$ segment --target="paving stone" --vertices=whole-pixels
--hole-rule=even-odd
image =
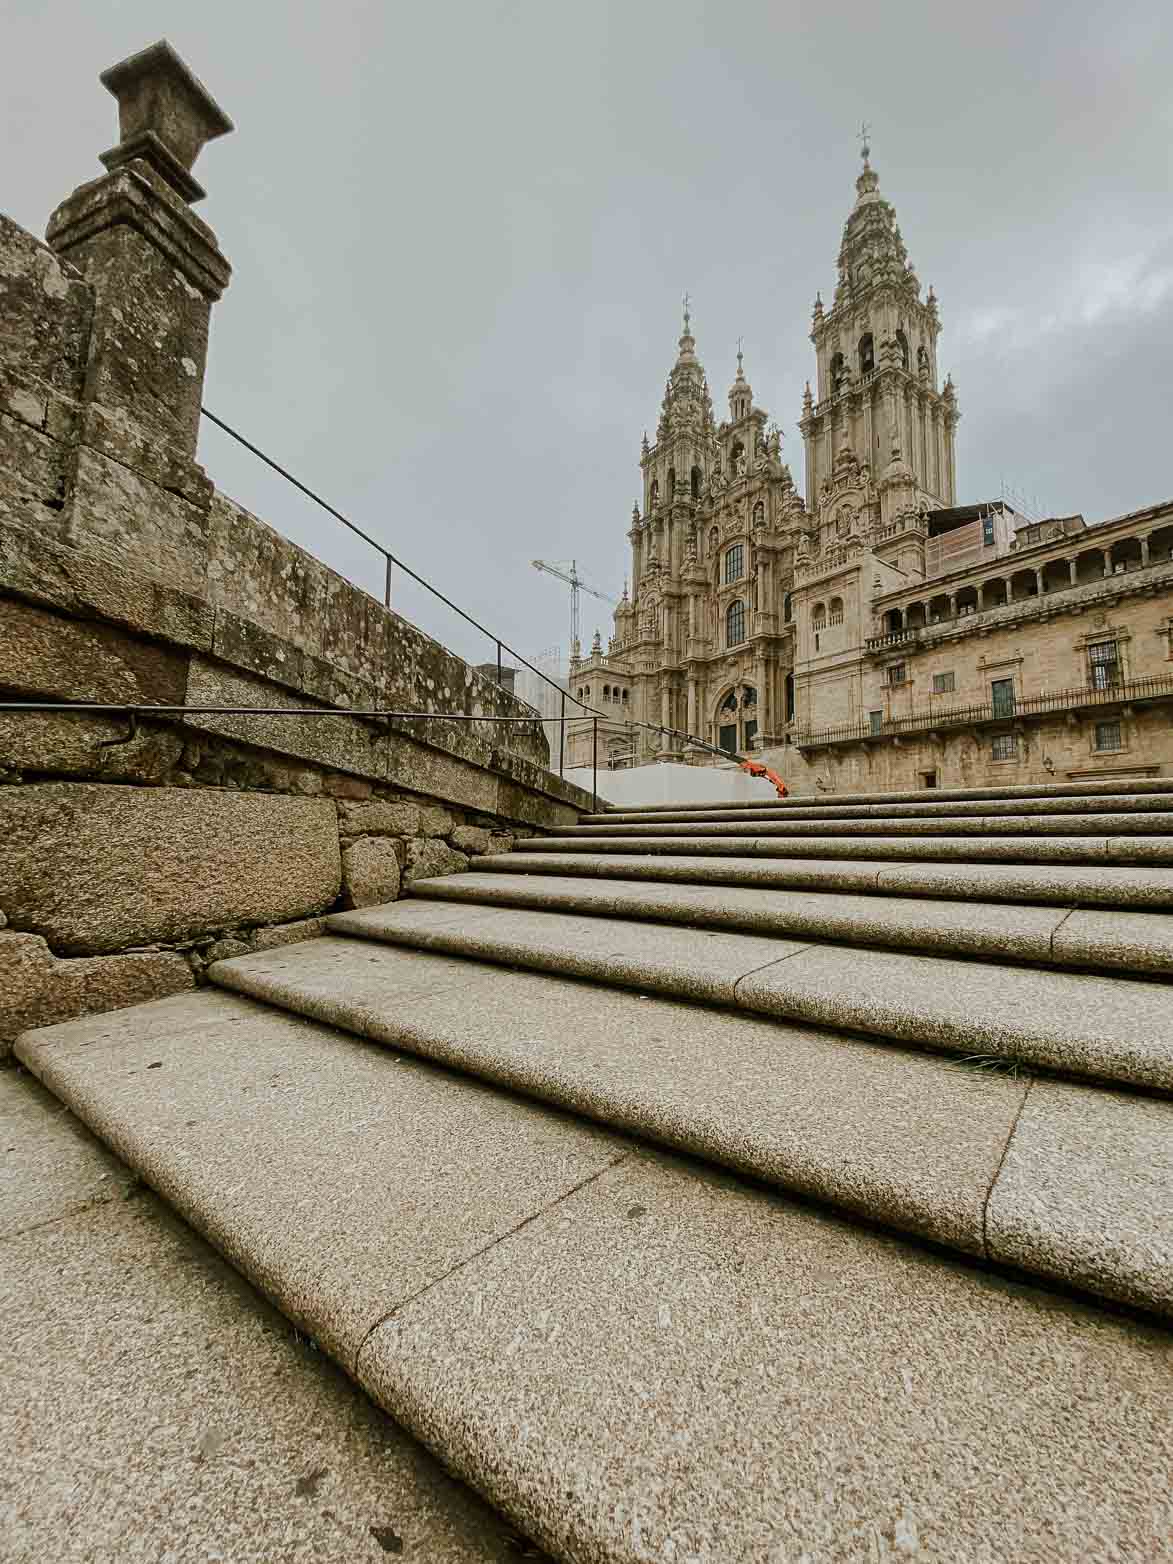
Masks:
[[[412,897],[651,920],[698,929],[709,928],[975,954],[1045,962],[1052,958],[1052,933],[1068,914],[1055,909],[807,893],[756,888],[716,888],[601,881],[588,878],[471,873],[413,882]],[[1173,919],[1150,918],[1153,924],[1165,922],[1169,949],[1164,965],[1173,972]],[[1129,966],[1128,947],[1107,958],[1107,964]],[[1160,969],[1161,951],[1151,946],[1143,965]]]
[[[1122,978],[1026,969],[859,948],[811,946],[800,954],[742,979],[737,986],[738,1003],[751,1010],[880,1035],[968,1055],[997,1057],[1060,1072],[1168,1091],[1173,1088],[1173,1005],[1166,985]]]
[[[326,940],[310,951],[247,958],[216,968],[216,982],[398,1048],[402,1047],[501,1085],[798,1191],[973,1252],[982,1253],[981,1210],[1023,1095],[1024,1083],[963,1072],[936,1057],[654,998],[393,948],[372,952],[359,943]],[[339,918],[339,924],[375,920],[366,912]],[[452,910],[437,902],[420,910],[450,917]],[[427,971],[435,974],[430,992],[418,986]]]
[[[442,1469],[157,1200],[30,1076],[0,1071],[0,1113],[8,1146],[16,1136],[20,1155],[6,1158],[5,1218],[23,1232],[0,1245],[0,1304],[6,1323],[1,1353],[0,1437],[5,1453],[4,1558],[7,1564],[157,1564],[163,1560],[289,1561],[337,1559],[375,1564],[386,1557],[371,1528],[401,1539],[403,1557],[444,1564],[505,1564],[519,1555],[500,1519]]]
[[[604,1132],[433,1068],[414,1058],[401,1059],[227,993],[206,991],[92,1021],[87,1041],[77,1022],[24,1035],[17,1052],[32,1071],[291,1318],[347,1365],[366,1333],[384,1314],[614,1159],[616,1143]],[[295,960],[287,949],[248,960]],[[292,1206],[297,1220],[287,1229],[280,1214]],[[324,1313],[313,1300],[330,1299]]]
[[[592,1564],[692,1558],[744,1564],[805,1558],[831,1564],[909,1555],[978,1564],[1080,1564],[1086,1560],[1140,1561],[1162,1557],[1173,1528],[1167,1473],[1173,1445],[1168,1409],[1171,1380],[1168,1333],[972,1271],[952,1261],[649,1153],[627,1158],[383,1323],[363,1346],[357,1373],[378,1400],[555,1554]]]
[[[1173,1315],[1173,1102],[1098,1090],[1093,1092],[1066,1083],[1037,1080],[1032,1083],[989,1201],[987,1235],[993,1257],[1098,1293]]]

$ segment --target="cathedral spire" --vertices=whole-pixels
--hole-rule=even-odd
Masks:
[[[667,381],[656,437],[657,445],[674,433],[693,430],[699,433],[713,428],[712,406],[704,371],[695,351],[696,343],[691,330],[691,302],[689,294],[685,293],[682,300],[683,328],[679,338],[677,358]]]
[[[729,401],[732,422],[736,422],[748,415],[752,407],[752,388],[746,379],[744,372],[742,343],[743,339],[739,336],[736,356],[737,366],[735,379],[729,391]]]

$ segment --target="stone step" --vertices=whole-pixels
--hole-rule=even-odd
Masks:
[[[970,814],[959,818],[874,816],[864,819],[836,819],[832,825],[835,836],[982,836],[991,838],[1053,836],[1155,836],[1173,839],[1173,812],[1163,810],[1145,813],[1067,815],[1019,813],[1003,817]],[[749,830],[742,821],[703,822],[704,835],[716,837],[822,836],[831,828],[827,820],[755,818]],[[670,836],[682,834],[678,823],[641,822],[637,824],[581,824],[571,828],[569,835],[576,840],[609,840],[627,837]]]
[[[1154,910],[1173,909],[1173,868],[1048,864],[891,862],[871,860],[755,857],[617,853],[609,849],[605,852],[521,851],[477,858],[477,872],[585,877],[631,881],[875,893],[967,900],[1004,901],[1072,907],[1089,905]]]
[[[861,793],[840,795],[819,793],[776,799],[744,800],[687,806],[733,812],[783,808],[803,809],[812,805],[825,805],[850,809],[860,805],[878,805],[961,800],[1013,800],[1024,801],[1075,798],[1094,799],[1116,794],[1139,795],[1173,794],[1173,778],[1122,778],[1099,782],[964,788]],[[641,816],[680,812],[680,803],[657,803],[645,805],[632,812]],[[615,817],[611,811],[581,816],[583,820],[609,820]]]
[[[1173,836],[1011,835],[843,835],[767,834],[763,831],[744,835],[695,834],[673,835],[579,834],[530,838],[526,845],[526,852],[669,854],[804,857],[823,859],[894,859],[933,862],[997,862],[1035,864],[1173,865]]]
[[[1078,1561],[1161,1558],[1173,1519],[1168,1493],[1168,1328],[1007,1277],[985,1264],[877,1231],[428,1063],[224,993],[206,991],[24,1035],[21,1059],[397,1420],[556,1559],[621,1564],[691,1556],[744,1564],[776,1558]],[[611,1073],[636,1119],[666,1073],[690,1096],[699,1138],[757,1101],[759,1147],[800,1169],[844,1129],[839,1178],[869,1188],[871,1167],[899,1168],[912,1194],[997,1254],[1104,1278],[1167,1250],[1147,1157],[1170,1137],[1145,1139],[1129,1098],[1047,1083],[973,1080],[962,1120],[914,1070],[938,1063],[851,1041],[842,1047],[874,1058],[867,1104],[824,1084],[826,1060],[785,1046],[769,1059],[747,1047],[723,1070],[705,1029],[674,1041],[626,995],[627,1017],[607,1028]],[[470,1032],[496,1037],[504,1072],[562,1080],[567,1094],[597,1091],[590,1073],[569,1078],[584,1015],[568,1002],[578,985],[493,973],[514,989],[490,1015],[474,990],[460,1015],[461,964],[385,950],[405,963],[392,1014],[450,1001],[446,1028],[459,1051]],[[519,984],[547,988],[543,1027],[513,1011]],[[1119,1174],[1128,1152],[1145,1172],[1136,1184]],[[309,946],[268,953],[295,967]]]
[[[1010,1065],[1173,1093],[1173,1000],[1165,983],[707,930],[702,937],[687,928],[615,918],[585,917],[491,906],[474,909],[441,902],[407,901],[330,916],[335,932],[711,1004],[889,1039],[917,1048],[1001,1060]],[[241,969],[217,965],[216,976]]]
[[[1161,913],[982,903],[740,887],[652,884],[636,879],[615,882],[572,875],[535,876],[522,873],[471,872],[412,882],[411,896],[452,904],[505,907],[650,921],[702,929],[716,929],[1017,961],[1111,972],[1173,975],[1173,916]]]
[[[579,817],[582,827],[684,823],[730,823],[751,831],[760,820],[809,820],[900,819],[1029,817],[1029,801],[1001,799],[985,801],[939,799],[930,794],[930,801],[826,805],[810,801],[777,801],[772,805],[755,805],[751,815],[733,806],[694,806],[652,811],[637,810]],[[1099,797],[1051,798],[1032,802],[1036,813],[1053,815],[1125,814],[1169,811],[1170,800],[1167,795],[1113,794]]]

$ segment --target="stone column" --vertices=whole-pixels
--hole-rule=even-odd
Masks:
[[[1036,591],[1036,595],[1042,596],[1044,592],[1044,584],[1043,571],[1037,568],[1034,573],[1035,577]]]
[[[1072,587],[1077,586],[1077,562],[1075,558],[1071,558],[1068,562],[1069,570],[1069,580]]]
[[[695,678],[689,678],[687,684],[687,732],[694,737],[701,737],[697,728],[697,682]]]
[[[230,269],[211,229],[189,210],[205,194],[190,172],[204,143],[233,129],[230,121],[170,46],[163,41],[102,73],[101,81],[118,100],[121,140],[100,158],[109,172],[75,190],[51,215],[45,236],[51,248],[78,269],[94,291],[94,306],[78,449],[65,536],[76,547],[94,543],[125,557],[135,570],[189,590],[202,588],[206,567],[204,543],[212,486],[195,460],[211,308],[229,282]]]
[[[1140,548],[1141,560],[1141,568],[1146,567],[1150,564],[1149,553],[1149,539],[1147,535],[1138,538]]]

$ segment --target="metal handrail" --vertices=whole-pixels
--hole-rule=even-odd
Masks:
[[[99,747],[111,747],[133,741],[139,720],[144,717],[220,716],[325,717],[349,716],[354,718],[411,721],[525,724],[537,727],[549,722],[560,723],[560,735],[564,737],[566,723],[585,720],[580,716],[543,717],[539,714],[527,717],[511,717],[482,714],[395,711],[379,708],[327,707],[268,707],[213,705],[178,705],[80,702],[0,701],[0,713],[44,713],[119,716],[129,719],[130,730],[125,739],[100,741]],[[740,756],[673,728],[632,719],[622,723],[627,728],[665,734],[732,762]],[[592,760],[594,808],[598,810],[598,730],[600,714],[592,716]]]
[[[590,713],[596,724],[596,742],[597,740],[597,725],[600,717],[606,721],[613,721],[612,713],[604,712],[571,694],[565,687],[529,662],[529,658],[523,657],[491,630],[460,607],[430,582],[390,551],[354,522],[313,490],[276,461],[243,435],[238,429],[234,429],[209,408],[200,404],[200,411],[206,419],[247,450],[284,479],[317,505],[346,527],[365,543],[369,543],[377,554],[382,554],[386,572],[383,576],[383,607],[387,608],[391,607],[391,566],[395,565],[421,587],[428,591],[454,613],[496,644],[497,650],[497,685],[500,685],[500,672],[503,666],[499,659],[503,652],[507,652],[539,679],[553,690],[557,690],[561,700],[561,713],[557,716],[543,716],[532,707],[533,715],[545,723],[560,723],[561,727],[558,731],[558,771],[565,769],[566,757],[566,724],[575,721],[582,721],[582,713]],[[646,727],[662,734],[672,734],[676,737],[683,737],[696,748],[707,749],[718,754],[727,754],[727,752],[689,734],[680,735],[678,730],[671,727],[656,727],[651,723],[639,723],[634,726]],[[576,719],[566,715],[566,703],[568,699],[578,706],[580,715]],[[437,716],[442,713],[394,713],[394,715]],[[497,718],[493,721],[522,721],[522,718]],[[393,715],[393,713],[375,713],[375,715]],[[528,701],[522,701],[521,705],[529,705]],[[471,668],[471,663],[465,663],[466,668]],[[234,710],[247,710],[243,706]],[[524,718],[524,721],[532,721],[532,718]],[[465,658],[461,657],[459,662],[465,662]],[[448,722],[456,718],[447,718]],[[189,706],[187,710],[195,710]]]

